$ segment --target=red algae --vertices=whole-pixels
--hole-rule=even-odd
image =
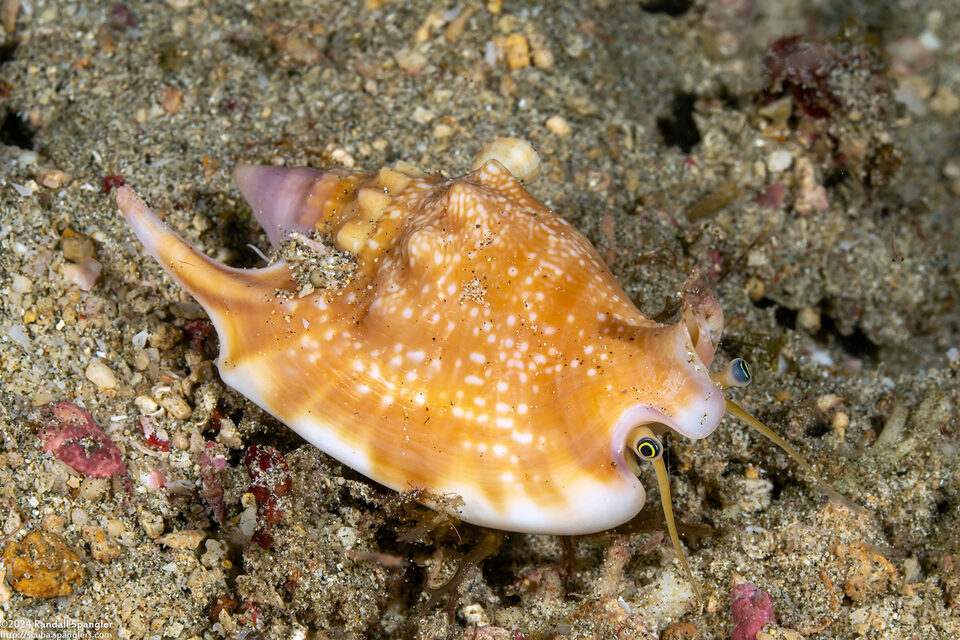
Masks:
[[[288,464],[281,454],[272,447],[252,445],[248,449],[244,458],[244,465],[246,466],[252,482],[250,491],[257,499],[259,515],[263,517],[269,525],[283,520],[284,512],[280,502],[290,492],[292,485]]]
[[[53,452],[57,458],[78,472],[91,477],[108,478],[126,473],[127,469],[122,459],[120,451],[112,441],[102,430],[89,412],[75,404],[68,402],[60,402],[47,405],[43,408],[44,421],[40,434],[45,451]]]
[[[111,190],[125,185],[125,179],[118,174],[108,174],[102,178],[100,182],[101,186],[101,193],[105,194],[109,194]]]
[[[747,583],[734,586],[731,598],[731,608],[734,625],[731,635],[731,640],[755,640],[757,632],[769,623],[776,623],[776,617],[771,596],[766,592],[752,584]]]
[[[138,417],[138,421],[143,433],[144,439],[149,447],[157,451],[170,452],[169,438],[164,434],[156,430],[153,417],[146,415],[142,415]]]

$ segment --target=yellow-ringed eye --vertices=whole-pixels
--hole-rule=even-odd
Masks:
[[[736,382],[736,386],[744,386],[750,383],[752,376],[749,365],[744,359],[736,358],[730,363],[731,375]]]
[[[655,436],[649,435],[643,437],[638,440],[635,446],[635,451],[640,458],[647,461],[653,461],[660,458],[663,450],[661,442]]]
[[[743,387],[748,385],[752,379],[752,374],[749,366],[747,362],[740,358],[736,358],[729,363],[723,370],[711,375],[711,379],[725,389],[733,387]]]

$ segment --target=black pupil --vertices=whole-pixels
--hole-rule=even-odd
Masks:
[[[645,458],[652,458],[656,456],[657,451],[657,447],[653,441],[649,440],[642,440],[638,448],[641,456]]]
[[[745,382],[750,380],[751,377],[749,369],[747,364],[745,360],[740,360],[737,364],[736,370],[741,381]]]

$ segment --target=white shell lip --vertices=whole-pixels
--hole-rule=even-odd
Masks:
[[[697,363],[691,377],[691,383],[700,389],[699,401],[684,407],[673,407],[675,415],[669,415],[648,404],[636,404],[622,413],[612,431],[612,447],[615,454],[620,456],[617,460],[619,465],[623,459],[625,444],[630,434],[636,427],[653,424],[661,424],[685,437],[696,440],[705,438],[716,429],[725,412],[726,402],[721,390],[709,377],[703,364]],[[696,358],[696,353],[690,350],[691,358]],[[704,373],[698,374],[702,366]]]
[[[622,475],[623,483],[602,482],[586,478],[575,479],[562,489],[566,499],[562,506],[552,507],[546,506],[519,492],[511,499],[508,510],[502,511],[493,508],[483,495],[468,486],[461,487],[459,491],[451,491],[464,497],[464,504],[459,514],[462,519],[477,525],[507,531],[537,534],[564,535],[583,535],[609,530],[634,518],[641,510],[645,502],[645,491],[638,478],[628,470]]]
[[[610,457],[622,471],[617,482],[601,481],[583,474],[571,473],[567,484],[561,488],[565,498],[562,504],[548,505],[518,490],[511,498],[507,509],[493,503],[467,478],[459,483],[429,488],[437,494],[459,495],[464,501],[455,516],[475,525],[506,531],[537,534],[566,535],[582,535],[608,530],[630,520],[639,513],[645,503],[645,491],[639,480],[623,462],[623,451]],[[254,368],[249,364],[226,366],[220,363],[220,372],[224,382],[282,421],[312,445],[360,473],[397,491],[404,492],[416,487],[391,485],[379,477],[367,454],[339,438],[335,429],[317,414],[306,413],[295,416],[279,415],[265,397]]]

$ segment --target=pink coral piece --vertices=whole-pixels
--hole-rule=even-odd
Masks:
[[[782,207],[787,195],[787,188],[784,183],[778,182],[769,185],[759,194],[755,200],[760,207],[766,209],[778,210]]]
[[[755,640],[758,632],[768,623],[776,623],[776,617],[771,596],[765,591],[752,584],[746,583],[733,586],[731,608],[734,625],[731,635],[731,640]]]
[[[60,460],[78,472],[91,477],[106,478],[121,475],[127,471],[118,448],[102,430],[89,412],[73,403],[67,402],[48,404],[43,411],[46,421],[40,433],[44,450],[52,452]]]
[[[153,490],[158,490],[162,488],[166,485],[168,479],[165,472],[156,468],[150,470],[146,483],[149,488]]]

